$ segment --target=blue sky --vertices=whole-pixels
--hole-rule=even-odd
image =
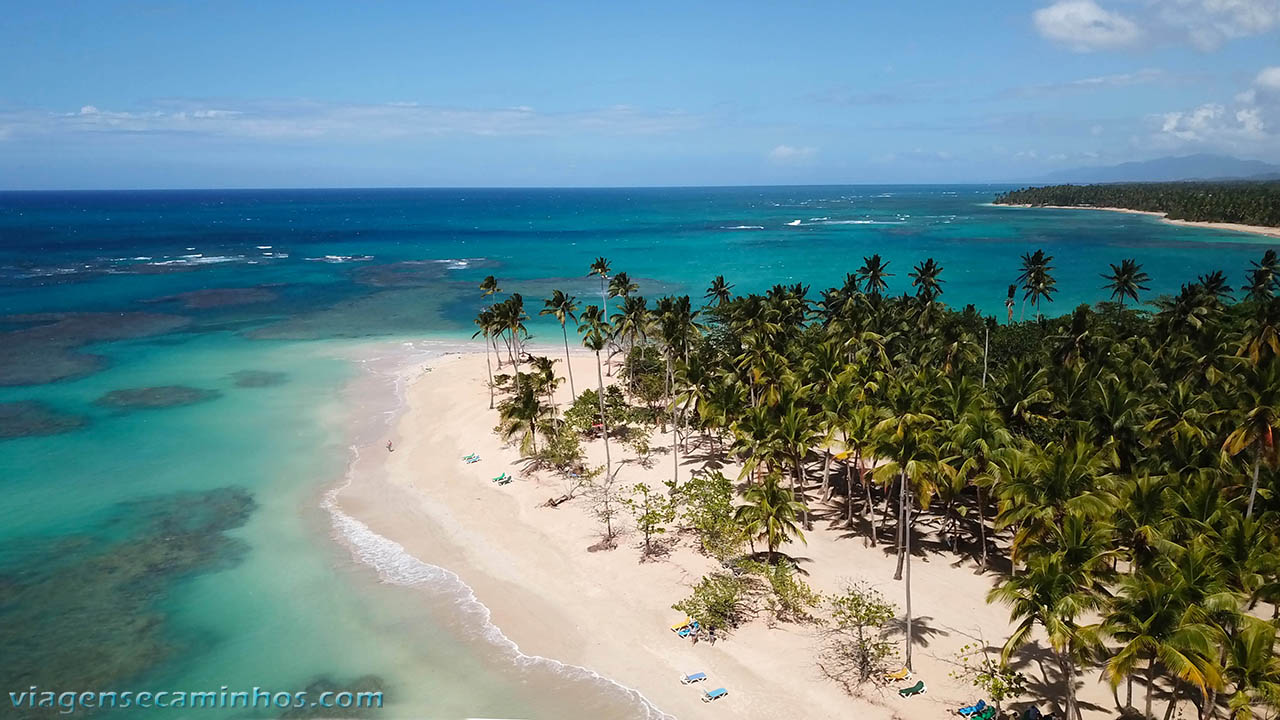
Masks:
[[[668,185],[1000,181],[1033,178],[1056,169],[1196,152],[1219,152],[1280,163],[1280,0],[1021,0],[873,2],[324,2],[8,1],[0,28],[0,188]]]

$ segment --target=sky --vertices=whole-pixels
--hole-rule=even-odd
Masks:
[[[0,189],[450,186],[591,186],[998,182],[1034,178],[1055,170],[1206,151],[1280,163],[1280,0],[982,0],[647,2],[431,2],[64,0],[4,0],[0,13]]]

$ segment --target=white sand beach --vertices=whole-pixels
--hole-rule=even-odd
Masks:
[[[1256,234],[1274,238],[1280,238],[1280,228],[1275,227],[1230,223],[1195,221],[1172,219],[1168,218],[1165,213],[1114,207],[1072,206],[1050,205],[1010,204],[1008,205],[994,205],[998,207],[1039,208],[1048,209],[1095,210],[1154,216],[1169,224],[1182,226],[1224,230]]]
[[[668,627],[683,616],[669,607],[718,564],[695,551],[693,539],[681,539],[669,556],[641,563],[640,537],[629,530],[612,550],[591,551],[600,538],[600,528],[581,497],[551,509],[543,503],[566,492],[562,481],[547,474],[526,473],[515,448],[505,446],[493,430],[498,414],[489,409],[484,355],[477,352],[445,355],[407,386],[407,407],[393,434],[363,447],[351,482],[336,498],[342,509],[422,560],[454,570],[492,611],[492,621],[526,653],[585,667],[639,692],[664,712],[680,718],[782,718],[886,717],[937,720],[979,696],[967,681],[953,678],[956,651],[968,643],[1002,644],[1009,632],[1008,609],[984,601],[995,574],[979,572],[971,558],[931,553],[914,557],[912,582],[917,641],[914,657],[916,677],[926,680],[929,694],[904,700],[893,689],[867,686],[860,697],[851,697],[817,668],[818,632],[814,625],[770,624],[760,617],[712,645],[678,639]],[[816,591],[834,593],[850,580],[865,580],[902,608],[903,585],[892,580],[895,560],[891,547],[865,548],[863,538],[843,529],[836,504],[825,508],[815,499],[815,528],[807,534],[808,545],[785,545]],[[628,485],[642,481],[658,487],[671,475],[671,457],[658,447],[656,463],[647,470],[614,444],[614,460],[623,457],[619,480]],[[1091,671],[1079,693],[1086,719],[1115,715],[1111,689]],[[578,390],[595,385],[595,356],[575,351],[573,366]],[[1031,660],[1023,669],[1038,700],[1055,694],[1056,684],[1046,689],[1040,663]],[[701,702],[702,690],[727,687],[730,696],[711,704]],[[682,673],[706,672],[710,681],[692,687],[679,684]],[[590,463],[603,465],[603,447],[598,440],[587,447]],[[498,486],[490,480],[504,471],[517,476],[512,484]],[[681,465],[682,478],[704,461],[697,455]],[[562,408],[571,400],[567,382],[555,398]],[[462,456],[479,452],[481,462],[465,465]],[[1024,650],[1019,657],[1027,661],[1037,653]],[[919,534],[931,532],[923,517]]]

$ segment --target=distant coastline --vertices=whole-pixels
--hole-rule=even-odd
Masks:
[[[1084,210],[1095,210],[1154,216],[1169,224],[1187,227],[1194,227],[1225,230],[1255,234],[1273,238],[1280,238],[1280,227],[1275,227],[1234,223],[1180,220],[1168,218],[1167,213],[1116,207],[1111,207],[1076,205],[1044,205],[1024,203],[991,203],[996,207]]]

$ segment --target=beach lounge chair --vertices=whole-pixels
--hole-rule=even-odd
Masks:
[[[508,484],[512,482],[514,478],[513,476],[508,476],[505,478],[497,481],[497,485],[502,486]]]
[[[684,620],[672,625],[670,629],[674,632],[678,632],[688,626],[695,621],[690,617],[686,616]]]
[[[478,454],[474,452],[462,457],[461,459],[465,461],[470,460],[473,458],[479,458]]]
[[[969,706],[958,708],[957,713],[962,717],[970,717],[982,712],[987,706],[984,700],[980,699],[977,703]]]
[[[912,673],[907,667],[903,667],[895,671],[885,674],[885,680],[893,682],[898,682],[908,680],[912,677]]]
[[[971,716],[970,720],[994,720],[999,713],[994,705],[987,705],[984,709],[980,711],[975,715]]]
[[[466,464],[472,464],[476,462],[480,461],[480,457],[477,455],[465,459]]]
[[[706,674],[702,672],[683,675],[681,679],[681,684],[689,685],[707,680]]]
[[[908,687],[899,689],[898,694],[904,698],[908,698],[927,693],[927,688],[925,682],[921,680]]]
[[[697,621],[694,621],[687,626],[677,631],[677,635],[682,638],[686,638],[697,631],[699,629],[699,625]]]
[[[508,476],[507,473],[504,472],[499,475],[491,479],[494,482],[500,482],[509,477]]]
[[[710,702],[727,696],[728,692],[725,688],[717,688],[717,689],[704,693],[702,698],[703,702]]]

